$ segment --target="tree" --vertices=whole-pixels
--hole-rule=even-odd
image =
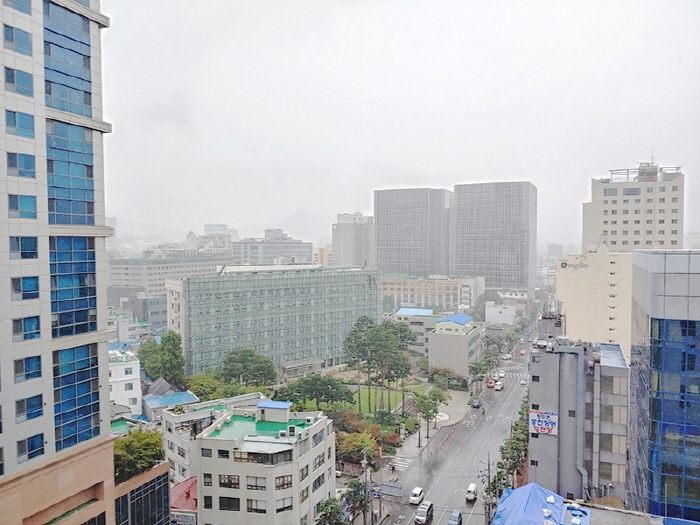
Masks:
[[[185,360],[182,352],[181,339],[180,335],[175,332],[169,332],[161,337],[161,343],[151,340],[145,341],[141,346],[139,352],[139,359],[148,376],[154,379],[162,377],[171,384],[182,388],[186,384],[184,368],[185,368]]]
[[[318,525],[346,525],[347,523],[344,517],[344,512],[342,507],[338,500],[334,498],[330,498],[320,503],[319,512],[316,523]]]
[[[355,463],[360,463],[364,458],[365,450],[367,455],[367,460],[372,461],[378,454],[378,445],[376,440],[372,437],[371,433],[366,430],[362,432],[356,432],[343,436],[337,435],[336,455],[340,460]]]
[[[188,388],[202,401],[206,401],[232,397],[259,390],[258,386],[245,387],[233,380],[226,383],[221,379],[217,378],[215,373],[206,373],[204,374],[197,374],[188,378]]]
[[[360,374],[362,362],[367,360],[369,355],[369,348],[368,335],[371,328],[375,326],[375,322],[368,316],[360,316],[357,320],[343,342],[344,355],[344,359],[346,363],[356,367],[358,386],[360,383]],[[358,411],[362,413],[361,402],[361,396],[358,392]]]
[[[353,393],[341,381],[330,376],[323,376],[319,374],[311,374],[297,380],[293,383],[286,385],[278,390],[275,396],[276,399],[283,399],[299,405],[305,405],[307,400],[315,400],[318,407],[322,403],[326,404],[331,403],[353,403]]]
[[[261,355],[250,349],[237,349],[229,352],[224,359],[223,368],[221,372],[222,377],[227,383],[233,380],[237,381],[244,385],[267,386],[273,384],[277,381],[277,376],[274,365],[268,357]]]
[[[416,398],[418,406],[418,412],[427,423],[426,432],[426,439],[429,439],[429,422],[437,415],[438,409],[438,403],[433,396],[419,395]]]
[[[116,483],[121,483],[146,470],[157,464],[163,457],[162,434],[156,430],[148,431],[138,428],[125,436],[116,438],[114,445],[114,467]]]
[[[496,304],[503,304],[503,299],[495,290],[488,290],[478,297],[474,305],[469,309],[468,314],[477,322],[485,322],[485,306],[486,302],[493,302]]]
[[[354,478],[347,483],[347,490],[344,496],[345,500],[353,510],[355,514],[362,513],[364,520],[366,524],[367,512],[370,508],[370,495],[368,494],[367,487],[360,479]]]

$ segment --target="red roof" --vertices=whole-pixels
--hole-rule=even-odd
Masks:
[[[176,510],[197,510],[197,477],[192,477],[173,486],[170,491],[170,508]]]

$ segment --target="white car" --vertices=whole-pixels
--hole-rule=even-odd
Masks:
[[[497,381],[495,384],[494,388],[497,392],[498,391],[502,390],[504,385],[502,381]]]
[[[512,359],[512,355],[510,354],[505,354],[501,356],[501,359],[505,360],[509,360]]]
[[[498,372],[498,377],[500,378],[504,378],[505,376],[505,372],[501,370],[501,371]]]
[[[527,385],[527,381],[525,380],[521,380],[520,383],[520,385],[526,386]]]
[[[421,503],[423,501],[424,497],[424,492],[422,488],[421,487],[418,487],[414,488],[410,495],[409,502],[411,504],[417,505]]]

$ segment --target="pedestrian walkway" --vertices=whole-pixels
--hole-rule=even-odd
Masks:
[[[390,461],[389,466],[389,471],[393,465],[395,471],[403,471],[407,469],[413,461],[413,458],[409,458],[397,456]]]

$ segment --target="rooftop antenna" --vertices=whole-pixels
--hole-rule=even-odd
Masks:
[[[651,163],[653,166],[654,162],[654,155],[653,148],[651,148]]]

